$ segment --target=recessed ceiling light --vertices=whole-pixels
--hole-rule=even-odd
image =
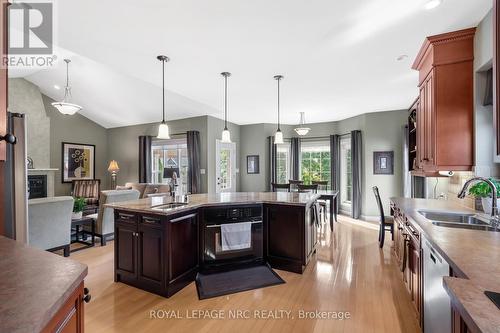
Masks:
[[[435,8],[442,4],[442,0],[429,0],[424,6],[425,9],[430,10]]]
[[[62,88],[60,86],[56,84],[55,86],[54,84],[54,89],[59,90]]]
[[[402,61],[406,59],[407,57],[408,59],[408,55],[404,54],[402,55],[401,55],[397,57],[397,61]]]

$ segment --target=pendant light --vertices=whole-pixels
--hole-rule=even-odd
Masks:
[[[304,112],[300,112],[300,122],[299,127],[298,127],[294,129],[296,133],[300,136],[304,136],[308,134],[310,130],[310,128],[306,127],[305,124],[305,114]]]
[[[274,78],[277,82],[277,112],[278,110],[277,117],[278,115],[277,122],[277,130],[275,134],[274,141],[275,144],[282,144],[284,143],[283,138],[283,133],[281,132],[280,125],[280,82],[284,77],[281,75],[275,75]]]
[[[69,84],[69,63],[72,61],[69,59],[63,59],[66,64],[66,83],[64,96],[63,101],[59,102],[53,102],[52,105],[61,113],[67,115],[73,115],[78,112],[82,110],[81,106],[69,102],[71,97],[71,88]]]
[[[227,127],[227,80],[231,75],[231,73],[227,72],[222,72],[221,74],[224,78],[224,129],[222,132],[221,142],[226,143],[231,143],[230,132]]]
[[[157,59],[162,62],[162,117],[162,121],[159,126],[157,138],[160,139],[170,139],[169,130],[169,128],[166,122],[165,101],[165,63],[169,61],[170,60],[167,56],[163,55],[158,55]]]

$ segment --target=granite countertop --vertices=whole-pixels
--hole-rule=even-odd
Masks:
[[[0,300],[0,332],[21,333],[41,332],[75,289],[83,280],[87,273],[87,266],[55,254],[29,247],[10,239],[0,236]]]
[[[417,210],[450,211],[458,213],[472,213],[487,216],[476,211],[465,208],[453,202],[442,200],[391,198],[392,202],[403,211],[406,217],[416,224],[427,240],[431,242],[450,265],[454,271],[460,278],[445,277],[443,283],[449,294],[452,302],[472,331],[500,333],[500,310],[484,294],[484,290],[500,292],[500,232],[484,231],[436,226],[419,214]]]
[[[238,204],[274,204],[298,206],[308,206],[320,197],[320,194],[289,192],[227,192],[229,193],[209,194],[198,194],[190,195],[187,204],[174,209],[163,210],[157,207],[172,202],[172,198],[168,196],[146,198],[133,201],[122,202],[107,204],[107,207],[137,212],[165,215],[176,214],[180,212],[210,206]]]

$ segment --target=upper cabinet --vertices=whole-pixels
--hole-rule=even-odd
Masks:
[[[410,166],[415,174],[432,175],[440,171],[471,171],[474,163],[473,99],[473,76],[474,40],[475,28],[472,28],[429,37],[425,41],[411,68],[419,71],[419,98],[410,111],[410,128],[415,127],[415,146],[409,148],[413,153]]]

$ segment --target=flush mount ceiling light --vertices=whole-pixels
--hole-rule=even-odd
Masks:
[[[226,143],[231,143],[230,132],[227,127],[227,80],[231,75],[231,73],[227,72],[222,72],[221,74],[224,78],[224,129],[222,133],[222,135],[221,142]]]
[[[425,9],[430,10],[435,8],[442,4],[442,0],[429,0],[424,6]]]
[[[280,82],[284,77],[281,75],[275,75],[274,78],[277,82],[277,130],[275,134],[274,141],[275,144],[282,144],[284,143],[283,138],[283,133],[281,132],[280,125]]]
[[[310,128],[306,127],[305,124],[305,114],[304,112],[300,112],[300,122],[299,127],[298,127],[294,129],[296,133],[300,136],[304,136],[308,134],[310,130]]]
[[[72,61],[69,59],[64,59],[64,60],[66,64],[66,83],[64,96],[63,101],[59,102],[53,102],[52,105],[61,113],[67,115],[73,115],[78,112],[82,110],[82,107],[76,104],[69,103],[69,101],[71,97],[71,88],[69,84],[69,63]],[[57,90],[56,86],[55,87]]]
[[[160,139],[170,139],[169,130],[169,128],[166,122],[165,101],[165,63],[169,61],[170,60],[167,56],[163,55],[158,55],[157,59],[162,62],[162,121],[159,126],[157,138]]]

